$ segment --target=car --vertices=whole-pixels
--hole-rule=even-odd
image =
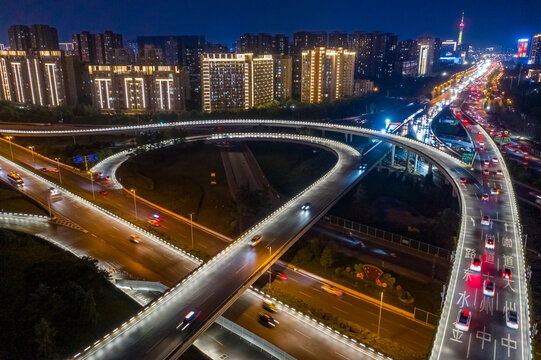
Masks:
[[[495,284],[488,279],[483,282],[483,294],[487,296],[494,296],[495,290]]]
[[[484,169],[483,172],[484,175],[490,175],[490,171],[488,169]]]
[[[362,172],[363,171],[366,170],[367,164],[364,163],[360,165],[359,168]]]
[[[502,271],[502,278],[507,279],[512,279],[512,274],[510,269],[508,268],[504,268]]]
[[[262,305],[265,310],[275,313],[277,312],[277,308],[275,304],[272,301],[265,299]]]
[[[482,200],[487,201],[489,200],[489,195],[486,193],[485,192],[482,196]]]
[[[321,288],[326,292],[339,296],[342,296],[343,294],[343,292],[339,289],[335,287],[331,286],[327,284],[323,284]]]
[[[483,216],[481,220],[481,225],[489,226],[491,222],[491,220],[489,216]]]
[[[483,145],[479,145],[479,150],[484,151],[485,150],[485,146]]]
[[[149,221],[148,219],[148,223],[152,225],[153,226],[158,227],[160,226],[160,222],[154,219],[150,219]]]
[[[484,149],[485,143],[481,141],[479,142],[479,146],[483,147]]]
[[[250,240],[249,245],[253,247],[257,245],[257,244],[261,242],[262,238],[263,238],[262,235],[258,234],[257,234]]]
[[[134,234],[130,234],[129,238],[132,243],[139,244],[141,242],[139,236],[138,236]]]
[[[302,205],[301,208],[304,211],[310,210],[311,206],[311,204],[310,203],[306,203]]]
[[[491,163],[487,160],[486,160],[482,163],[486,166],[489,166],[490,164]]]
[[[58,190],[56,188],[52,187],[49,188],[50,194],[52,196],[58,195],[60,194]]]
[[[201,311],[197,312],[193,311],[188,312],[181,323],[178,324],[176,328],[178,330],[183,331],[191,325],[195,320],[200,315]]]
[[[500,193],[500,189],[496,188],[491,188],[491,193],[489,194],[494,195],[499,195]]]
[[[470,263],[470,269],[474,271],[480,272],[481,270],[482,263],[481,259],[477,258],[474,258],[472,261],[471,265]]]
[[[110,176],[106,176],[105,179],[106,181],[110,181],[111,179],[111,177]]]
[[[463,177],[461,178],[460,179],[460,183],[467,183],[467,179]]]
[[[496,175],[502,176],[503,175],[503,171],[501,169],[497,169],[499,170],[496,170]]]
[[[470,311],[464,309],[460,309],[458,313],[457,320],[455,326],[458,329],[464,331],[468,331],[471,321],[471,315]]]
[[[494,237],[493,235],[487,235],[485,239],[485,248],[489,249],[493,249],[495,248]]]
[[[278,323],[272,316],[266,313],[262,312],[258,314],[258,321],[265,326],[271,328],[275,328]]]
[[[54,168],[51,170],[55,173],[59,173],[60,170],[58,168]]]
[[[492,160],[493,163],[498,163],[499,162],[498,158],[494,157]]]
[[[518,321],[518,316],[516,311],[508,309],[506,312],[506,326],[513,329],[518,329],[519,326]]]
[[[96,176],[98,177],[96,178],[100,178],[104,175],[103,174],[102,172],[97,172]]]
[[[43,166],[40,170],[44,172],[48,172],[50,170],[48,168],[44,167]]]
[[[153,214],[153,218],[157,221],[161,222],[163,220],[159,214]]]
[[[528,161],[524,161],[523,160],[522,165],[528,165]]]
[[[287,279],[288,277],[289,276],[281,271],[277,270],[273,270],[272,269],[271,274],[278,278],[283,279]]]
[[[108,195],[108,191],[104,190],[103,190],[99,192],[101,193],[100,194],[104,195]]]

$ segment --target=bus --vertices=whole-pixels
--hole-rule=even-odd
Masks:
[[[20,175],[14,172],[10,174],[9,173],[8,177],[10,181],[13,185],[17,187],[21,187],[24,186],[24,182]]]

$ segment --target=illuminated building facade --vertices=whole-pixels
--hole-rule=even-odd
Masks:
[[[541,34],[538,34],[533,36],[530,50],[529,63],[537,65],[541,65]]]
[[[201,66],[202,106],[203,110],[208,112],[228,110],[245,110],[272,101],[274,97],[274,61],[272,55],[265,55],[255,56],[251,53],[241,54],[230,54],[219,53],[215,54],[205,54],[201,56]]]
[[[23,105],[30,104],[44,106],[59,106],[68,103],[73,103],[77,100],[71,96],[67,90],[67,80],[64,73],[65,63],[64,54],[59,51],[0,51],[0,100],[6,100]]]
[[[188,84],[188,74],[185,68],[174,66],[144,66],[130,65],[116,66],[90,65],[89,69],[93,106],[97,109],[107,113],[118,112],[134,113],[168,111],[183,111],[185,107],[185,100]]]
[[[528,49],[529,39],[525,38],[523,39],[519,39],[518,42],[518,50],[517,54],[518,58],[524,58],[528,56]]]
[[[430,35],[426,34],[417,39],[417,43],[419,44],[418,71],[418,76],[427,76],[433,74],[437,68],[441,51],[441,40]]]
[[[461,22],[459,26],[459,35],[457,43],[458,47],[462,46],[463,34],[463,30],[465,25],[464,22],[464,12],[462,12]]]
[[[317,47],[312,50],[302,51],[302,58],[301,102],[309,103],[318,103],[353,95],[353,84],[355,60],[355,53],[342,48],[328,49],[324,47]]]

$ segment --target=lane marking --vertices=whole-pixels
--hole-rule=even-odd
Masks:
[[[307,297],[312,298],[312,296],[305,293],[301,291],[298,291],[298,293],[302,294]]]
[[[310,338],[312,337],[302,332],[297,329],[294,329],[295,331],[304,336],[308,338],[308,339],[312,339]]]

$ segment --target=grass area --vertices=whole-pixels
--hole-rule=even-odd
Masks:
[[[1,181],[0,182],[0,211],[11,212],[15,212],[32,214],[41,215],[48,215],[47,211],[34,201],[26,197],[22,192],[18,191],[9,185]]]
[[[309,146],[289,143],[249,142],[249,146],[264,174],[275,189],[281,194],[287,197],[292,197],[314,182],[318,178],[322,176],[332,168],[337,160],[335,155],[327,151]]]
[[[509,171],[513,179],[517,180],[526,184],[537,188],[541,188],[541,176],[539,172],[534,169],[527,167],[516,161],[510,159],[506,159],[506,164]]]
[[[415,307],[438,314],[440,306],[440,297],[441,285],[436,281],[428,283],[422,282],[387,270],[381,267],[379,263],[375,266],[382,271],[378,282],[372,276],[369,269],[372,264],[364,262],[346,252],[345,248],[336,246],[334,242],[323,239],[310,232],[295,244],[281,259],[308,271],[358,291],[375,298],[379,298],[381,291],[385,292],[385,303],[413,312]],[[369,268],[362,267],[369,264]]]
[[[281,288],[279,283],[275,282],[270,290],[267,283],[262,290],[271,295],[277,299],[301,312],[310,316],[333,329],[392,358],[398,360],[418,360],[425,359],[427,354],[416,352],[406,348],[401,344],[396,343],[391,339],[380,337],[376,334],[368,330],[361,325],[350,320],[341,317],[324,309],[313,306],[301,299]]]
[[[136,189],[137,194],[172,211],[188,217],[190,213],[194,213],[193,220],[224,234],[231,235],[237,232],[237,208],[228,188],[226,176],[219,151],[215,146],[198,142],[178,145],[140,154],[124,163],[117,172],[117,176],[125,187]],[[215,180],[215,184],[210,183]]]
[[[0,358],[64,358],[74,354],[127,319],[139,310],[140,306],[114,287],[107,279],[107,274],[98,268],[96,262],[88,257],[80,259],[38,238],[26,234],[0,229],[0,272],[2,276],[2,291],[0,295],[0,335],[3,340],[0,344]]]
[[[430,176],[423,179],[408,177],[403,177],[402,173],[397,172],[390,174],[385,170],[380,171],[373,171],[366,177],[351,191],[349,196],[344,197],[329,211],[334,215],[367,225],[379,228],[450,250],[454,249],[454,238],[457,233],[459,224],[458,207],[458,200],[452,196],[452,187],[448,184],[435,184]]]

